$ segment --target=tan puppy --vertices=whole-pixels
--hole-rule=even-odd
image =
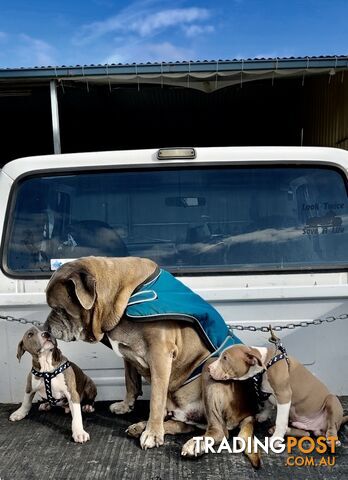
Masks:
[[[32,356],[32,370],[28,376],[25,394],[21,407],[11,414],[9,420],[18,421],[22,419],[29,413],[34,396],[38,392],[42,398],[49,400],[39,406],[39,410],[49,410],[52,405],[62,406],[67,413],[71,410],[72,418],[72,435],[75,442],[83,443],[89,440],[89,434],[83,428],[81,410],[81,402],[86,403],[82,408],[84,412],[94,412],[93,406],[97,391],[94,382],[75,364],[67,361],[58,348],[56,340],[47,332],[32,326],[24,335],[18,346],[17,357],[19,361],[24,353],[29,352]]]
[[[148,280],[159,268],[151,260],[132,257],[120,258],[86,257],[65,264],[53,275],[47,289],[47,301],[52,309],[45,326],[57,338],[69,341],[80,339],[89,342],[105,340],[104,335],[109,339],[114,350],[124,356],[126,381],[126,396],[123,401],[112,404],[110,408],[113,413],[123,414],[132,410],[136,399],[141,393],[141,375],[151,384],[150,413],[148,422],[141,422],[128,428],[128,432],[131,436],[140,437],[140,443],[143,450],[164,444],[164,434],[174,434],[191,431],[193,424],[206,424],[201,377],[197,377],[189,383],[185,383],[189,376],[211,353],[195,329],[188,323],[168,320],[154,321],[144,323],[131,321],[123,316],[129,299],[136,288]],[[240,405],[244,402],[242,395],[243,387],[230,392],[233,406]],[[244,407],[236,412],[236,426],[245,418],[253,414],[252,410]],[[188,455],[195,455],[193,449],[184,447],[182,453]],[[216,389],[218,397],[223,394],[222,389]],[[171,419],[164,422],[166,415]]]
[[[330,393],[326,386],[321,382],[307,369],[293,357],[288,357],[289,365],[284,357],[267,368],[268,363],[275,355],[275,349],[263,347],[250,347],[243,345],[236,345],[223,351],[219,358],[208,367],[212,378],[219,380],[244,380],[255,376],[260,372],[264,372],[262,376],[261,391],[270,394],[269,399],[265,401],[263,409],[256,417],[259,421],[265,421],[270,415],[274,402],[277,407],[276,425],[272,438],[284,438],[285,434],[297,436],[307,436],[311,430],[316,435],[323,435],[327,437],[336,437],[340,426],[347,421],[348,417],[343,417],[343,409],[337,397]],[[289,429],[289,420],[293,427]]]
[[[217,445],[221,443],[225,436],[228,440],[229,434],[229,430],[233,430],[239,427],[239,432],[237,436],[244,439],[246,443],[249,437],[253,438],[255,415],[257,407],[253,393],[247,386],[240,382],[226,382],[216,381],[210,376],[209,363],[215,360],[210,359],[206,364],[203,371],[201,379],[206,422],[207,426],[201,442],[197,443],[194,438],[188,441],[185,445],[182,452],[182,456],[198,456],[206,453],[204,449],[204,436],[213,439],[213,445]],[[245,449],[244,453],[248,458],[254,468],[258,469],[261,465],[260,453],[256,452],[249,452]]]

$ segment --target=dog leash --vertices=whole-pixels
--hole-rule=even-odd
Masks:
[[[276,336],[270,324],[268,328],[271,335],[268,341],[275,345],[275,353],[280,350],[280,353],[273,356],[266,364],[266,368],[259,372],[251,378],[253,382],[255,390],[256,395],[259,403],[265,402],[269,397],[272,393],[262,391],[262,378],[264,373],[273,365],[279,361],[285,359],[289,368],[290,365],[288,355],[286,349],[283,345],[279,337]]]
[[[275,346],[275,352],[279,351],[278,350],[282,353],[280,354],[275,356],[269,361],[267,365],[271,362],[272,362],[269,366],[273,365],[273,363],[284,358],[286,359],[288,365],[289,367],[289,360],[287,352],[285,348],[282,343],[280,338],[276,336],[273,330],[271,325],[269,325],[269,331],[271,335],[269,339],[268,340],[269,342],[274,344]]]

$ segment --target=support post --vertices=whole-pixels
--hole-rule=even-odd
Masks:
[[[50,84],[50,94],[51,106],[52,128],[53,136],[54,154],[61,154],[60,128],[59,123],[59,118],[58,101],[57,94],[56,81],[51,79]]]

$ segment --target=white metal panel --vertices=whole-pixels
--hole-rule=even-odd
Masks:
[[[157,159],[157,149],[140,150],[109,152],[94,152],[38,156],[21,158],[8,163],[3,167],[3,171],[13,179],[25,173],[49,169],[55,170],[65,168],[69,169],[94,167],[121,166],[136,167],[145,166],[158,167],[189,164],[190,165],[201,162],[209,164],[216,164],[217,162],[242,164],[248,164],[252,162],[260,162],[269,164],[276,163],[282,164],[305,162],[320,164],[327,163],[343,167],[348,171],[348,152],[340,149],[311,147],[210,147],[206,148],[196,148],[197,156],[195,160],[188,161],[184,160],[175,160],[165,161]]]

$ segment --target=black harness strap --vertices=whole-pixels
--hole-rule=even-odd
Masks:
[[[276,344],[276,348],[282,353],[277,354],[270,359],[266,365],[266,369],[264,369],[252,377],[251,377],[254,384],[255,392],[259,403],[265,402],[269,397],[272,393],[262,391],[262,382],[263,374],[273,365],[279,361],[285,359],[289,366],[289,360],[287,352],[285,348],[279,340]]]
[[[67,361],[52,372],[42,372],[38,371],[33,368],[32,367],[31,373],[35,376],[40,378],[44,378],[44,382],[47,399],[49,401],[50,405],[55,406],[60,399],[54,399],[52,392],[51,384],[51,380],[68,368],[72,365],[69,363],[71,362]]]

